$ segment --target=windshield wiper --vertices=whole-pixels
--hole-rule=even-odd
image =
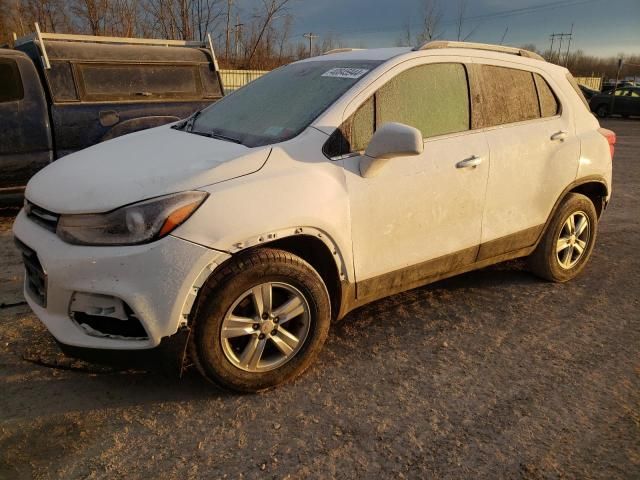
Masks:
[[[211,138],[213,138],[231,142],[233,143],[242,144],[242,141],[236,138],[228,136],[213,132],[205,132],[193,130],[188,130],[190,133]]]
[[[198,110],[188,119],[184,126],[184,130],[190,132],[194,131],[193,130],[194,123],[197,118],[201,114],[202,110]]]
[[[223,140],[228,141],[239,144],[242,144],[242,141],[239,139],[225,135],[215,132],[210,132],[209,135],[210,137]]]

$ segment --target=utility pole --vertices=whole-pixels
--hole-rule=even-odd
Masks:
[[[303,37],[308,39],[309,41],[309,57],[313,56],[312,55],[312,43],[314,38],[318,38],[318,35],[315,35],[311,32],[303,34]]]
[[[548,61],[553,62],[554,58],[557,57],[557,63],[560,64],[562,60],[562,47],[563,41],[566,37],[569,41],[569,43],[566,51],[565,60],[565,65],[568,58],[570,45],[573,33],[573,23],[572,28],[570,33],[553,33],[550,37],[551,41],[549,57]],[[554,49],[554,45],[557,38],[558,44],[557,55]]]
[[[569,55],[570,49],[574,25],[572,22],[570,33],[569,33],[567,49],[565,57],[565,68],[568,64]]]
[[[509,30],[509,27],[507,26],[502,36],[499,44],[502,45],[504,41]]]
[[[233,3],[233,0],[227,0],[226,24],[226,31],[225,54],[225,59],[229,64],[229,55],[230,35],[230,19],[231,11]]]
[[[618,62],[618,68],[617,68],[615,84],[611,97],[610,107],[610,111],[609,114],[613,114],[614,112],[615,99],[616,95],[616,91],[618,88],[619,78],[623,63],[623,59],[619,57]]]
[[[236,62],[239,56],[239,47],[241,39],[241,31],[242,27],[244,24],[239,22],[239,17],[237,14],[236,18],[235,31],[235,52]]]

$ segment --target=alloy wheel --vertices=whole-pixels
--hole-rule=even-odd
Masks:
[[[304,295],[292,285],[282,282],[266,282],[255,286],[241,295],[228,310],[222,322],[220,337],[224,354],[233,365],[242,370],[250,372],[263,372],[273,370],[283,365],[296,355],[304,343],[310,328],[310,308]]]
[[[562,227],[556,245],[556,257],[559,264],[563,269],[569,269],[574,267],[582,257],[587,248],[591,233],[590,222],[586,213],[579,211],[569,215]]]

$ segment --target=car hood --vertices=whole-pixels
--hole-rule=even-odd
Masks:
[[[270,152],[270,147],[250,148],[230,142],[206,137],[163,126],[123,136],[88,148],[57,160],[36,174],[28,183],[25,194],[28,200],[50,211],[61,214],[70,213],[92,213],[108,211],[121,206],[152,197],[201,187],[256,172],[265,164]]]

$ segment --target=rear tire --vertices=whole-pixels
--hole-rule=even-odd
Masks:
[[[605,118],[609,116],[609,108],[604,104],[602,104],[597,107],[596,112],[597,116],[601,118]]]
[[[583,270],[593,250],[597,234],[598,219],[596,210],[590,199],[582,194],[570,193],[563,201],[553,217],[536,249],[527,259],[531,272],[544,279],[555,282],[565,282],[574,278]]]
[[[241,392],[256,392],[272,388],[298,376],[309,367],[321,349],[328,334],[331,316],[329,295],[320,275],[305,261],[299,257],[281,250],[264,248],[240,254],[232,259],[208,281],[201,294],[193,321],[189,345],[190,356],[204,377],[219,386]]]

